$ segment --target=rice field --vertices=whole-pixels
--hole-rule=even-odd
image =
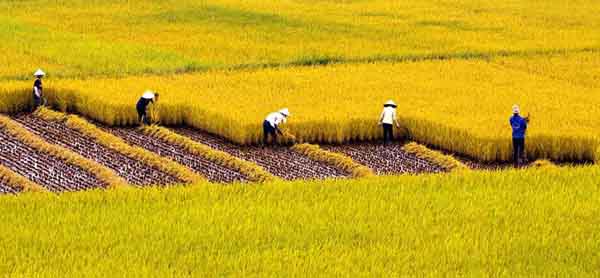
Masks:
[[[2,232],[0,239],[0,272],[10,276],[78,276],[95,277],[136,275],[143,276],[216,276],[224,274],[272,276],[492,276],[505,277],[528,276],[598,277],[598,250],[600,242],[598,215],[600,211],[598,180],[600,173],[597,166],[583,168],[519,171],[507,171],[502,173],[476,172],[449,175],[388,177],[371,179],[284,183],[278,182],[255,186],[236,185],[223,187],[200,183],[196,186],[138,190],[94,191],[64,194],[60,196],[29,194],[13,197],[0,197]]]
[[[84,80],[61,79],[47,81],[49,102],[59,109],[77,112],[109,125],[132,125],[138,121],[133,104],[146,88],[153,88],[162,94],[156,109],[160,123],[166,125],[184,124],[220,135],[240,144],[254,144],[260,141],[262,120],[270,112],[282,107],[289,107],[292,113],[287,129],[300,140],[306,142],[333,143],[380,139],[381,135],[377,122],[382,103],[389,99],[396,99],[402,129],[396,131],[417,141],[485,161],[505,161],[509,159],[511,150],[509,118],[513,104],[520,104],[525,113],[531,114],[533,120],[529,133],[528,152],[531,157],[567,161],[593,161],[597,159],[599,121],[593,115],[598,115],[596,75],[592,69],[600,63],[598,51],[574,54],[563,54],[544,60],[542,56],[480,60],[462,59],[443,61],[426,61],[395,63],[341,64],[321,67],[280,68],[234,71],[213,71],[205,73]],[[538,68],[527,70],[543,60]],[[586,75],[577,72],[591,72]]]
[[[48,1],[0,1],[0,235],[0,275],[13,277],[105,276],[388,276],[599,277],[599,198],[600,119],[600,1],[429,0],[421,1],[301,0],[261,1],[220,0]],[[508,121],[514,103],[531,119],[526,140],[526,160],[520,169],[511,169],[511,130]],[[279,146],[261,146],[263,117],[286,106],[291,112]],[[381,145],[382,133],[378,121],[383,103],[391,98],[398,104],[398,126],[393,144]],[[155,124],[139,128],[135,102],[147,88],[161,93],[158,102],[148,108]],[[32,73],[39,67],[49,74],[43,78],[48,107],[32,111]]]
[[[118,76],[202,71],[211,68],[238,68],[296,64],[314,64],[342,61],[400,60],[427,57],[473,57],[506,53],[524,53],[560,50],[598,49],[600,40],[599,25],[600,4],[595,1],[579,1],[566,4],[561,0],[537,1],[500,1],[490,2],[478,0],[447,1],[431,0],[415,2],[378,0],[374,1],[242,1],[236,0],[184,1],[97,1],[67,0],[59,5],[40,0],[32,1],[5,1],[0,4],[0,37],[3,53],[0,79],[26,79],[31,68],[44,67],[54,77]],[[65,55],[65,49],[69,49],[70,54]]]

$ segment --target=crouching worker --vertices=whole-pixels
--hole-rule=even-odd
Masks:
[[[150,103],[155,103],[158,99],[159,94],[151,91],[146,91],[138,101],[136,107],[140,124],[150,125],[150,120],[147,115],[147,108]]]
[[[272,142],[275,143],[277,139],[277,134],[284,135],[279,128],[279,125],[286,122],[287,118],[290,114],[288,108],[284,108],[276,112],[270,113],[266,118],[263,123],[263,146],[269,144],[269,137],[272,137]]]
[[[46,104],[45,103],[43,96],[43,92],[42,79],[45,75],[45,73],[40,69],[38,69],[33,75],[37,78],[34,82],[32,94],[33,96],[33,106],[32,110],[34,111],[39,107]]]
[[[509,120],[512,130],[513,152],[513,157],[514,167],[517,168],[521,166],[521,159],[524,158],[525,150],[525,136],[529,121],[529,116],[524,118],[520,116],[520,109],[518,105],[513,105],[513,115]]]
[[[397,128],[401,127],[400,126],[397,120],[396,110],[397,106],[391,99],[384,104],[384,108],[380,116],[379,123],[383,127],[383,131],[384,145],[386,145],[393,140],[393,128],[394,122]]]

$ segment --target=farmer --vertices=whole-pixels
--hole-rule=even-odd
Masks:
[[[287,118],[290,114],[288,108],[284,108],[276,112],[270,113],[266,118],[263,123],[263,146],[268,144],[269,134],[273,138],[272,140],[275,144],[277,137],[277,133],[280,135],[284,135],[279,128],[279,124],[287,122]]]
[[[147,90],[138,101],[136,105],[136,107],[138,114],[140,124],[150,125],[150,121],[147,116],[147,107],[150,103],[154,103],[158,100],[159,94],[151,91]]]
[[[514,167],[517,168],[520,166],[520,160],[522,159],[525,152],[525,136],[529,121],[529,117],[524,118],[520,116],[520,109],[518,105],[514,105],[512,109],[513,111],[513,115],[509,121],[512,129],[513,151],[513,157]]]
[[[395,123],[397,127],[400,127],[399,122],[398,124],[396,113],[396,108],[397,106],[391,99],[384,104],[384,108],[382,112],[379,120],[379,124],[382,125],[383,129],[384,145],[386,145],[393,140],[393,124]]]
[[[32,94],[33,94],[33,109],[34,111],[40,106],[44,105],[42,79],[45,75],[45,73],[40,69],[38,69],[33,75],[37,78],[34,82]]]

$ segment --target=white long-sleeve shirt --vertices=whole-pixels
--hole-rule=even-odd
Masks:
[[[396,113],[396,109],[392,107],[385,107],[382,112],[380,118],[381,123],[386,124],[394,124],[394,123],[397,119]]]
[[[282,113],[277,112],[273,112],[268,115],[265,120],[274,128],[278,126],[279,124],[287,122],[286,121],[286,117],[281,114]]]

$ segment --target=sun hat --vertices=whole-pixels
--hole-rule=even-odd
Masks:
[[[384,105],[384,107],[391,107],[396,108],[397,106],[394,101],[390,100],[388,100]]]
[[[518,105],[513,105],[512,109],[513,113],[514,114],[518,114],[520,113],[520,109]]]
[[[155,97],[155,93],[154,92],[150,90],[146,90],[142,96],[142,98],[147,99],[153,99]]]
[[[44,72],[40,69],[38,69],[34,74],[34,76],[45,76],[45,72]]]
[[[278,112],[286,117],[288,117],[290,114],[288,108],[284,108],[278,111]]]

